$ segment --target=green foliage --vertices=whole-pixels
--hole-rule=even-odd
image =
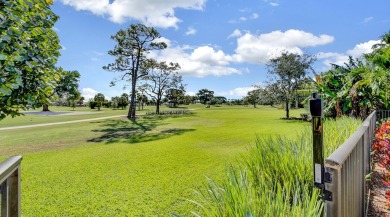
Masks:
[[[193,201],[203,210],[196,216],[321,216],[324,205],[318,199],[319,195],[319,191],[313,187],[313,175],[312,162],[309,157],[312,156],[312,140],[310,127],[308,127],[295,139],[290,139],[283,137],[258,137],[255,146],[250,149],[249,153],[244,155],[241,165],[236,169],[232,168],[229,174],[221,184],[210,180],[204,188],[197,191],[198,195]],[[346,140],[357,128],[360,124],[360,121],[350,118],[343,118],[336,121],[332,120],[327,120],[324,125],[325,137],[324,136],[325,152],[326,157]]]
[[[196,95],[199,101],[203,104],[210,103],[210,101],[214,96],[214,91],[206,89],[202,89],[197,92],[199,93],[196,93]]]
[[[274,80],[272,88],[274,94],[281,95],[285,104],[286,114],[286,118],[289,119],[289,108],[291,100],[296,96],[296,91],[298,90],[300,83],[306,80],[308,72],[312,70],[311,65],[315,62],[316,58],[310,55],[306,54],[301,55],[287,52],[288,51],[284,51],[280,56],[270,59],[267,64],[268,72],[269,74],[274,76]]]
[[[129,103],[129,95],[127,93],[123,93],[119,98],[118,96],[118,107],[122,107],[120,108],[125,109]]]
[[[94,96],[94,101],[96,104],[96,106],[100,112],[100,108],[104,105],[103,104],[105,101],[105,96],[101,93],[99,93]]]
[[[60,77],[55,70],[54,66],[60,53],[59,52],[60,47],[57,35],[52,28],[58,18],[50,9],[50,5],[53,1],[35,0],[25,0],[23,1],[11,0],[9,1],[3,1],[0,10],[0,114],[0,120],[9,115],[13,116],[20,115],[20,109],[25,109],[36,106],[46,101],[47,95],[50,94],[55,87],[55,83]]]
[[[88,105],[91,109],[95,109],[96,106],[97,108],[97,102],[93,101],[95,100],[90,100],[88,101]]]
[[[182,80],[181,76],[179,76],[177,70],[181,69],[179,63],[174,63],[158,62],[154,60],[148,61],[148,74],[143,78],[146,80],[147,92],[156,102],[156,113],[158,114],[160,110],[160,106],[163,96],[172,86],[176,86],[178,81]]]
[[[363,60],[349,58],[349,61],[342,66],[337,65],[333,65],[332,69],[322,74],[318,79],[318,84],[319,88],[326,98],[326,115],[334,117],[339,117],[345,114],[363,118],[368,115],[371,111],[381,109],[388,109],[390,97],[389,91],[390,87],[390,44],[389,37],[390,33],[386,33],[379,44],[374,45],[374,50],[370,53],[365,55]]]
[[[114,86],[117,81],[122,80],[131,81],[131,86],[130,107],[129,109],[128,118],[135,119],[136,101],[136,93],[137,81],[148,74],[151,59],[147,59],[147,54],[151,51],[164,49],[168,46],[163,42],[157,42],[155,41],[161,37],[157,30],[151,27],[148,27],[142,24],[131,24],[128,29],[120,30],[114,35],[110,37],[117,43],[113,50],[108,51],[108,54],[116,57],[115,62],[103,67],[105,70],[117,72],[121,72],[122,75],[110,83]]]

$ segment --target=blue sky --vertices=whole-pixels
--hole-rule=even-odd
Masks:
[[[187,94],[193,94],[203,88],[214,90],[216,95],[232,98],[241,98],[255,84],[260,84],[267,80],[267,71],[264,63],[284,50],[297,53],[309,53],[318,57],[315,67],[317,73],[327,70],[330,63],[342,64],[349,55],[359,57],[363,53],[370,52],[372,45],[378,42],[379,37],[390,29],[390,1],[386,0],[367,1],[337,0],[318,1],[308,0],[196,0],[55,0],[52,10],[61,17],[55,26],[62,47],[61,54],[57,64],[67,70],[78,70],[81,76],[79,89],[87,99],[100,92],[109,98],[130,91],[123,88],[126,83],[119,83],[114,87],[109,86],[110,81],[121,74],[105,71],[101,68],[115,60],[106,53],[114,47],[114,41],[109,38],[120,29],[124,29],[133,23],[142,23],[156,28],[169,46],[163,52],[154,52],[149,55],[159,60],[178,62],[181,66],[179,73],[183,75],[184,81],[187,85]]]

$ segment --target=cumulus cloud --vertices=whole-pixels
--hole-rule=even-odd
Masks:
[[[99,92],[91,88],[83,88],[81,92],[81,96],[82,96],[86,99],[84,100],[88,100],[94,98],[94,97],[98,92],[99,94]]]
[[[380,40],[371,40],[369,41],[357,44],[354,48],[351,49],[346,51],[346,53],[342,53],[328,52],[327,53],[321,52],[317,54],[317,58],[321,60],[322,59],[324,64],[329,68],[331,64],[342,65],[348,61],[350,55],[354,58],[361,58],[363,54],[370,53],[372,52],[372,46],[376,44],[380,43]]]
[[[229,35],[228,38],[233,38],[240,37],[242,34],[240,30],[236,29],[235,29],[232,34]]]
[[[268,33],[264,34],[256,35],[249,33],[243,35],[237,39],[237,44],[236,53],[234,56],[234,60],[238,62],[242,62],[257,63],[264,64],[272,57],[279,54],[280,52],[287,51],[294,53],[303,54],[301,48],[318,46],[327,44],[333,42],[334,38],[333,36],[326,35],[322,35],[316,36],[311,33],[306,32],[299,30],[290,29],[284,32],[280,31],[275,31]]]
[[[195,35],[197,32],[197,30],[193,28],[189,27],[186,33],[184,34],[189,35]]]
[[[97,15],[106,16],[112,21],[118,23],[122,23],[130,19],[138,20],[147,25],[165,28],[172,27],[177,28],[177,25],[181,20],[175,16],[175,9],[179,8],[183,9],[198,10],[202,10],[206,1],[207,0],[164,0],[166,1],[152,0],[135,1],[131,0],[111,0],[113,1],[105,0],[60,0],[63,4],[72,6],[77,10],[87,10]]]
[[[182,46],[170,45],[167,49],[160,51],[156,51],[149,53],[150,57],[154,58],[160,61],[175,62],[179,63],[181,67],[179,71],[180,74],[198,77],[203,77],[211,75],[216,76],[223,76],[233,74],[241,74],[241,71],[235,68],[229,66],[229,64],[232,60],[231,56],[226,54],[220,50],[216,50],[212,47],[208,46],[190,47],[192,46]]]
[[[219,95],[224,96],[228,98],[230,97],[235,98],[240,98],[246,96],[248,92],[253,90],[256,88],[252,87],[239,87],[232,90],[217,92],[216,95]]]
[[[347,51],[347,54],[352,56],[355,57],[359,57],[363,54],[370,53],[372,52],[372,49],[373,45],[377,44],[381,42],[380,40],[370,40],[370,41],[358,44],[352,49]]]
[[[274,2],[270,2],[269,4],[274,7],[280,6],[279,5],[279,4]]]
[[[326,66],[325,70],[330,68],[332,63],[333,64],[340,65],[344,65],[344,63],[348,61],[349,57],[346,55],[341,53],[333,52],[321,52],[316,55],[318,59],[319,60],[323,60],[323,64]]]

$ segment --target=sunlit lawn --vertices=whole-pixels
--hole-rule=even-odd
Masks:
[[[22,211],[25,216],[147,216],[166,216],[172,213],[188,216],[196,207],[186,199],[193,199],[193,190],[202,187],[207,176],[216,180],[223,179],[228,164],[235,164],[238,156],[247,150],[248,146],[254,143],[256,135],[263,137],[281,134],[292,137],[310,123],[298,121],[285,121],[278,119],[284,115],[284,111],[268,107],[255,108],[251,107],[228,106],[205,108],[199,105],[194,105],[191,115],[143,117],[132,122],[124,118],[119,118],[46,127],[0,131],[0,152],[2,158],[16,154],[22,154],[24,158],[22,162]],[[0,127],[20,125],[32,118],[38,123],[64,121],[63,117],[38,117],[27,115],[16,119],[1,121]],[[126,111],[105,109],[106,116],[117,115],[126,115]],[[290,112],[296,117],[305,110],[301,109]],[[91,118],[88,114],[76,118]]]

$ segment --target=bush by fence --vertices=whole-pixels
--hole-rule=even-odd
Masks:
[[[244,156],[243,161],[240,167],[235,169],[231,169],[229,174],[225,181],[220,184],[210,181],[204,189],[198,191],[198,197],[193,201],[200,206],[201,212],[198,216],[321,216],[324,205],[322,201],[318,200],[319,191],[313,187],[313,171],[311,158],[312,154],[312,145],[311,128],[309,127],[295,140],[290,140],[282,137],[276,138],[258,138],[256,145],[250,149],[248,154]],[[329,155],[353,133],[361,123],[360,121],[352,118],[342,118],[337,120],[327,120],[324,124],[325,135],[324,133],[325,156]]]
[[[166,111],[161,111],[157,114],[156,112],[146,112],[146,115],[177,115],[188,114],[191,112],[188,110],[164,110]]]

